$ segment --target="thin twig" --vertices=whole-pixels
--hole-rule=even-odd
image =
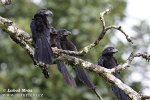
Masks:
[[[150,96],[148,96],[142,95],[142,96],[141,100],[150,100]]]
[[[147,61],[150,61],[150,55],[147,53],[146,52],[142,53],[136,53],[132,52],[130,55],[130,58],[129,56],[128,61],[132,62],[135,57],[141,57]]]
[[[4,5],[2,6],[10,5],[11,4],[11,0],[0,0],[0,2]]]
[[[126,38],[128,42],[132,43],[133,45],[133,43],[129,36],[125,33],[121,27],[122,26],[109,25],[111,26],[106,27],[105,22],[104,15],[105,15],[111,10],[109,9],[105,10],[104,12],[100,13],[100,20],[102,24],[102,32],[101,30],[99,37],[95,40],[96,41],[91,44],[83,48],[83,50],[82,50],[77,54],[83,55],[89,52],[90,50],[91,49],[97,45],[99,44],[99,43],[103,38],[108,30],[112,29],[116,29],[125,35]]]
[[[109,25],[111,26],[106,27],[105,31],[106,29],[106,31],[111,29],[115,29],[120,31],[120,32],[124,34],[128,42],[132,43],[133,45],[133,42],[130,38],[124,31],[121,26]]]

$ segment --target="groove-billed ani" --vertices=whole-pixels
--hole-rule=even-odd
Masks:
[[[67,36],[71,34],[72,33],[64,29],[61,29],[57,31],[57,32],[59,39],[60,43],[59,41],[61,48],[62,49],[64,50],[77,51],[77,49],[75,45],[70,41],[67,39]],[[82,69],[84,68],[78,68],[77,66],[74,68],[77,76],[80,81],[82,82],[91,89],[92,89],[95,94],[96,94],[99,99],[101,99],[101,98],[98,93],[97,93],[95,89],[96,87],[91,81],[86,71],[87,70]]]
[[[42,9],[38,11],[37,12],[34,16],[34,17],[31,22],[30,26],[32,34],[33,42],[35,46],[34,58],[36,62],[40,63],[51,64],[52,64],[52,56],[53,56],[51,47],[50,46],[50,31],[49,31],[51,26],[47,18],[48,16],[52,16],[52,12],[50,10],[44,9]]]
[[[59,61],[54,62],[57,64],[58,69],[62,74],[64,79],[67,84],[75,87],[76,86],[76,82],[75,81],[71,75],[68,71],[65,64],[63,63],[65,62]],[[61,49],[60,41],[59,34],[57,34],[57,30],[55,28],[51,28],[51,47],[56,47],[60,49]]]
[[[115,53],[119,51],[115,48],[113,47],[108,47],[103,50],[105,51],[103,51],[101,56],[98,61],[98,65],[102,66],[109,69],[113,68],[118,65],[117,61],[113,55]],[[128,100],[128,96],[120,89],[116,86],[114,84],[112,87],[112,90],[116,96],[117,96],[118,100]],[[121,80],[120,76],[118,72],[114,73],[114,76]]]
[[[61,48],[64,50],[77,51],[77,49],[75,45],[70,41],[67,39],[67,37],[70,33],[71,35],[71,33],[64,29],[62,29],[58,31],[58,33],[60,36],[60,41],[61,39],[60,45],[61,43]],[[95,86],[91,81],[85,69],[77,67],[74,68],[77,76],[80,81],[82,82],[91,89],[93,89],[95,93],[95,88],[97,88]]]

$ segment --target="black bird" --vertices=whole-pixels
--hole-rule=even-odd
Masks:
[[[68,71],[66,65],[65,66],[64,62],[60,61],[56,61],[55,64],[57,64],[58,69],[62,74],[64,79],[67,84],[72,86],[75,87],[76,87],[76,83],[72,76],[71,75]],[[57,34],[57,30],[55,28],[51,28],[51,35],[50,33],[51,37],[51,47],[57,47],[58,49],[62,49],[60,43],[60,41],[59,34]],[[57,55],[54,56],[57,57]]]
[[[114,56],[113,55],[117,52],[119,51],[115,48],[113,47],[108,47],[104,49],[101,56],[98,61],[98,65],[102,66],[109,69],[113,68],[118,65],[118,63]],[[118,100],[128,100],[128,96],[120,89],[116,86],[113,85],[112,88],[112,90],[116,96],[117,96]],[[120,75],[120,74],[116,72],[115,74],[114,72],[114,76],[121,80]]]
[[[97,95],[99,99],[101,98],[98,94],[95,89],[96,87],[91,81],[86,70],[82,68],[80,68],[76,66],[75,69],[74,67],[77,76],[80,81],[84,83],[87,87],[93,90],[96,95]],[[72,33],[64,29],[62,29],[58,31],[58,33],[60,36],[60,41],[61,39],[60,45],[61,43],[61,48],[64,50],[77,51],[77,49],[75,45],[71,41],[67,39],[67,36],[71,34]]]
[[[96,92],[96,87],[90,79],[86,70],[82,68],[76,67],[74,67],[74,69],[79,80],[83,83],[89,88],[93,90],[93,91],[100,100],[103,98]],[[58,33],[59,35],[61,48],[64,50],[77,51],[77,49],[75,45],[74,45],[72,41],[68,40],[67,37],[69,35],[71,35],[71,32],[70,32],[65,29],[62,29],[58,30]]]
[[[59,33],[57,34],[60,34],[60,38],[61,42],[60,41],[61,47],[63,50],[77,51],[77,49],[75,45],[74,46],[73,42],[69,41],[67,38],[67,36],[71,34],[72,33],[64,29],[62,29],[58,31]],[[95,87],[95,85],[90,81],[89,76],[88,76],[86,71],[82,68],[75,67],[75,70],[76,74],[80,81],[81,81],[85,84],[90,88],[94,89]]]
[[[38,11],[37,12],[34,16],[31,22],[30,27],[31,29],[33,42],[35,46],[34,58],[37,63],[52,64],[53,62],[52,63],[53,58],[52,60],[53,55],[52,50],[50,44],[50,31],[49,31],[51,27],[51,26],[47,18],[49,16],[51,17],[52,16],[52,12],[50,10],[44,9],[42,9]]]

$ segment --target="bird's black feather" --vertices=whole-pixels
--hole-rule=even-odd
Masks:
[[[75,87],[76,86],[76,82],[75,81],[71,75],[68,71],[68,70],[65,64],[63,63],[65,62],[59,61],[54,62],[57,64],[58,69],[62,74],[64,79],[67,84],[72,86]],[[62,49],[60,43],[60,41],[59,34],[57,34],[57,30],[55,28],[51,28],[51,47],[58,47],[56,48]]]
[[[52,64],[52,59],[53,55],[52,50],[50,44],[50,34],[49,30],[51,26],[48,21],[47,18],[48,15],[52,13],[50,13],[51,11],[44,9],[42,9],[38,11],[34,16],[34,17],[31,22],[30,27],[31,29],[33,42],[35,46],[34,58],[36,62],[41,63],[48,64]]]
[[[113,55],[115,53],[118,51],[116,48],[112,47],[106,47],[108,48],[104,49],[104,51],[103,51],[101,56],[98,61],[98,65],[102,66],[109,69],[113,68],[118,65],[117,61]],[[128,96],[120,89],[116,86],[114,84],[112,87],[112,90],[116,96],[117,96],[118,100],[128,100]],[[115,74],[114,72],[114,76],[121,80],[120,75],[120,74],[116,72]]]
[[[77,49],[75,45],[74,45],[72,41],[71,43],[71,41],[67,39],[67,37],[70,33],[70,32],[64,29],[62,29],[58,31],[58,33],[60,36],[60,41],[61,39],[60,45],[61,43],[61,48],[64,50],[77,51]],[[95,86],[91,81],[88,75],[86,70],[82,68],[80,68],[76,66],[75,69],[74,67],[77,76],[79,80],[85,84],[87,86],[92,89],[95,89]]]

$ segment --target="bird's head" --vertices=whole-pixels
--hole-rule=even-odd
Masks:
[[[71,32],[66,30],[67,29],[61,29],[60,31],[62,36],[66,36],[71,35]]]
[[[53,27],[51,27],[50,30],[50,35],[53,36],[57,36],[58,35],[57,30]]]
[[[108,47],[104,49],[102,53],[102,55],[112,55],[117,52],[119,52],[117,51],[119,50],[114,47]]]
[[[47,9],[40,9],[40,11],[39,9],[35,15],[36,16],[53,16],[53,15],[52,11],[51,11]]]
[[[68,35],[71,35],[71,32],[66,30],[67,29],[59,29],[58,32],[59,36],[61,40],[65,39]]]

